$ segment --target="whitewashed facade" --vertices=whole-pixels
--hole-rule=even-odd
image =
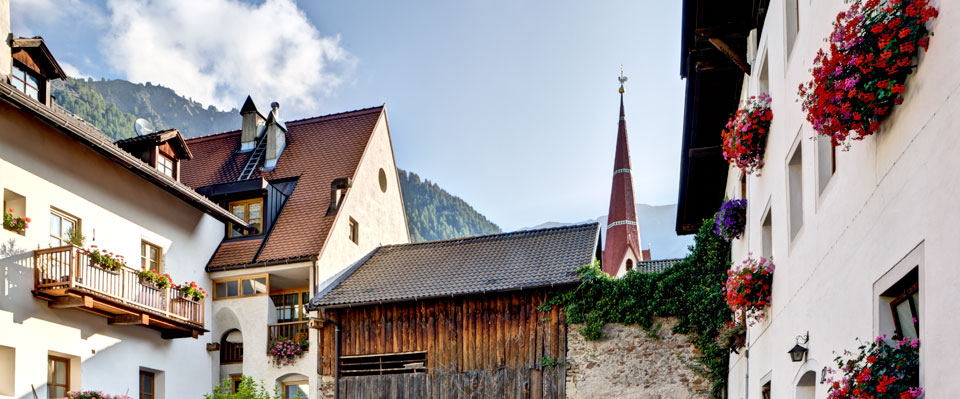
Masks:
[[[823,382],[824,367],[835,367],[833,359],[845,349],[854,350],[862,340],[895,333],[889,288],[916,277],[918,310],[922,385],[928,398],[950,398],[960,391],[960,380],[954,379],[960,348],[955,338],[960,304],[952,298],[960,281],[960,247],[954,238],[960,217],[957,201],[960,184],[960,137],[955,133],[960,120],[960,9],[953,1],[933,1],[941,14],[931,25],[933,35],[928,52],[922,52],[917,70],[908,78],[906,96],[878,133],[854,143],[848,152],[836,150],[834,170],[830,146],[823,140],[811,140],[816,135],[801,109],[796,87],[812,78],[810,71],[816,51],[824,46],[837,14],[850,6],[843,1],[770,0],[752,64],[753,75],[744,75],[742,99],[766,89],[772,96],[773,119],[761,175],[746,177],[747,227],[744,237],[732,243],[734,266],[751,254],[771,256],[776,266],[771,304],[764,321],[748,329],[748,350],[730,356],[728,398],[762,398],[767,388],[771,398],[825,399],[828,385]],[[809,332],[808,353],[803,362],[792,362],[787,353],[799,337]],[[730,167],[724,196],[741,199],[741,171]]]

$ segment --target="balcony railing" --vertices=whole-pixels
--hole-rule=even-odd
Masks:
[[[159,321],[172,322],[202,328],[204,321],[204,300],[194,301],[175,288],[160,288],[141,283],[137,271],[126,266],[114,271],[108,271],[94,264],[81,248],[69,245],[61,247],[35,250],[34,254],[35,268],[35,294],[49,300],[87,297],[104,303],[97,306],[90,303],[80,303],[76,306],[60,306],[64,307],[81,307],[91,312],[111,316],[121,315],[128,316],[144,315],[169,319]],[[147,325],[159,324],[158,328],[163,328],[163,323],[149,323],[149,317]]]
[[[290,322],[271,324],[268,325],[268,338],[267,345],[269,350],[270,345],[276,340],[280,338],[286,338],[295,342],[308,341],[308,321],[298,321],[296,322]]]

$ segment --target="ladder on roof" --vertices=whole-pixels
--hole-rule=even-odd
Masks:
[[[264,134],[258,141],[248,160],[239,176],[238,181],[249,179],[255,170],[259,167],[261,159],[262,159],[266,149],[266,134]]]

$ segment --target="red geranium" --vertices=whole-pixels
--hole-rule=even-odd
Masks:
[[[724,158],[730,163],[736,165],[749,174],[758,174],[763,165],[763,157],[766,141],[773,115],[770,107],[771,97],[766,93],[762,93],[758,96],[752,96],[746,101],[741,106],[729,120],[722,132],[722,146]]]
[[[818,51],[814,63],[812,81],[800,85],[799,92],[807,119],[819,134],[830,138],[833,145],[849,148],[851,140],[859,140],[876,132],[895,105],[902,103],[906,79],[914,67],[913,62],[920,48],[926,49],[929,43],[929,33],[925,23],[938,16],[937,9],[929,5],[929,0],[849,0],[853,3],[849,10],[839,13],[833,25],[834,30],[829,39],[829,49]]]
[[[762,310],[769,305],[771,298],[771,288],[774,268],[774,264],[762,256],[758,259],[747,257],[740,266],[727,272],[728,278],[724,286],[725,300],[738,319],[742,316],[751,317],[755,320],[762,318]]]

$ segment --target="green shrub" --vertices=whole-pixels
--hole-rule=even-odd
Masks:
[[[242,376],[236,393],[233,393],[233,381],[229,379],[224,379],[221,384],[214,389],[212,394],[205,394],[203,399],[281,399],[282,397],[279,388],[275,388],[272,394],[262,382],[257,382],[246,376]]]

